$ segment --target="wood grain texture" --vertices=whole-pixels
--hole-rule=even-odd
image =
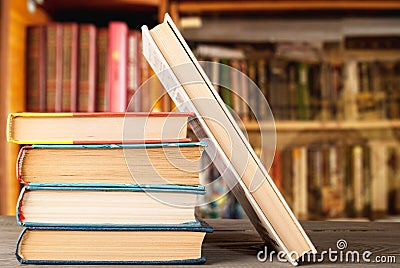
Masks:
[[[387,256],[389,255],[397,257],[397,263],[391,264],[384,264],[370,263],[367,267],[397,267],[400,260],[400,250],[399,246],[400,236],[400,223],[355,222],[331,222],[307,221],[302,223],[306,231],[317,246],[318,251],[326,250],[329,248],[336,249],[336,243],[338,239],[346,239],[349,250],[357,250],[361,251],[370,250],[376,255]],[[214,267],[266,267],[269,265],[274,265],[274,267],[292,267],[287,263],[281,263],[275,258],[272,263],[266,262],[258,262],[257,257],[258,250],[263,249],[263,244],[257,233],[248,220],[222,220],[210,219],[206,221],[214,228],[214,232],[207,235],[203,247],[203,255],[207,260],[206,265]],[[14,217],[8,217],[2,216],[0,219],[0,231],[2,244],[0,242],[0,261],[3,267],[19,267],[19,264],[14,255],[15,244],[22,228],[17,225]],[[318,264],[318,267],[335,267],[342,265],[360,267],[365,266],[365,263],[330,263],[327,262]],[[87,267],[110,267],[108,266],[84,266]],[[77,267],[75,266],[66,266],[62,265],[57,267]],[[191,265],[187,267],[195,267]]]
[[[179,11],[183,13],[206,12],[232,12],[241,11],[239,12],[248,11],[290,11],[313,10],[400,10],[400,1],[357,1],[314,0],[309,0],[293,1],[283,0],[281,1],[183,1],[177,4]]]
[[[15,205],[19,191],[19,185],[16,180],[15,169],[15,162],[19,150],[19,146],[7,144],[5,135],[6,133],[6,120],[8,113],[15,112],[24,111],[25,99],[25,51],[26,47],[25,43],[26,27],[28,25],[47,22],[49,18],[44,11],[38,8],[35,13],[30,13],[27,9],[26,1],[20,0],[13,1],[9,0],[3,0],[1,8],[2,15],[1,28],[1,61],[0,98],[2,102],[0,106],[0,167],[0,179],[1,183],[0,194],[0,214],[12,215],[15,214]]]

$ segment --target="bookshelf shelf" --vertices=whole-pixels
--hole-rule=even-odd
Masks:
[[[282,1],[246,1],[246,5],[243,5],[243,1],[183,1],[176,4],[179,12],[185,13],[204,12],[225,12],[248,11],[269,11],[273,10],[277,11],[294,10],[369,10],[373,9],[377,10],[400,9],[400,1],[335,1],[319,0],[303,1],[305,0],[297,1],[288,1],[284,0]]]
[[[280,132],[287,131],[328,131],[332,130],[336,131],[357,130],[372,130],[387,129],[400,128],[400,120],[382,120],[360,121],[316,121],[276,121],[275,124],[276,131]],[[259,131],[260,127],[263,130],[268,131],[271,127],[271,123],[268,122],[266,123],[249,122],[244,124],[246,131]]]

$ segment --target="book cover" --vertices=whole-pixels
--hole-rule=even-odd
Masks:
[[[176,105],[182,110],[195,112],[197,119],[190,122],[192,129],[197,136],[201,140],[207,137],[210,142],[207,153],[212,155],[216,153],[218,157],[214,163],[220,172],[225,172],[225,180],[242,206],[263,239],[274,244],[277,249],[289,252],[293,250],[301,254],[305,252],[316,252],[315,248],[290,209],[251,146],[214,88],[180,33],[167,13],[163,22],[150,31],[146,26],[142,26],[143,46],[143,53],[156,73],[166,70],[167,74],[159,77],[173,100],[182,106]],[[202,105],[193,101],[199,98],[210,99],[209,105]],[[183,72],[170,67],[186,64]],[[298,262],[288,257],[288,261],[294,265]],[[193,85],[188,82],[204,81]],[[229,140],[225,132],[230,136]]]
[[[99,112],[109,112],[110,110],[109,106],[110,98],[108,75],[108,56],[107,58],[108,52],[108,28],[101,28],[97,30],[96,43],[96,60],[97,58],[96,67],[96,111]]]
[[[90,24],[82,24],[79,28],[79,46],[78,89],[78,112],[95,112],[96,97],[95,99],[96,87],[96,29],[94,25]]]
[[[180,113],[176,112],[162,113],[133,112],[131,113],[10,113],[7,120],[7,141],[19,144],[78,144],[147,143],[172,142],[180,142],[191,141],[186,137],[188,117],[193,116],[193,113]],[[63,127],[53,127],[60,123]],[[131,126],[142,126],[135,128]]]
[[[31,26],[27,28],[27,50],[26,57],[27,61],[26,74],[26,109],[30,112],[45,112],[46,100],[46,30],[46,26]]]
[[[46,26],[46,72],[46,112],[61,112],[62,108],[62,41],[62,24],[58,23],[52,23]]]
[[[109,37],[108,60],[108,72],[110,91],[110,112],[125,112],[127,107],[127,56],[128,28],[126,24],[127,23],[114,21],[109,23]]]
[[[62,40],[62,106],[62,112],[75,112],[77,109],[77,74],[78,70],[77,66],[78,62],[78,27],[77,23],[65,23],[61,26],[63,27]]]

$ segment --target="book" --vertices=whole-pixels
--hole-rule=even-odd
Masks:
[[[27,60],[26,75],[26,110],[30,112],[45,112],[46,100],[46,51],[46,26],[31,26],[27,28],[27,51],[26,56]]]
[[[107,58],[108,52],[108,28],[97,28],[96,43],[96,75],[97,73],[96,80],[96,112],[106,112],[110,111],[110,99],[108,75],[108,56]]]
[[[81,184],[97,184],[118,185],[141,184],[168,184],[195,185],[199,184],[199,163],[205,143],[201,142],[188,142],[182,143],[130,144],[71,145],[35,145],[22,147],[17,160],[17,176],[19,181],[24,184],[34,183]]]
[[[170,142],[189,141],[186,137],[188,117],[194,115],[191,113],[146,113],[141,113],[15,113],[9,114],[7,127],[8,141],[20,144],[82,144],[93,143],[97,144],[110,143],[143,143]]]
[[[60,227],[73,226],[81,227],[86,226],[91,228],[108,226],[110,227],[156,225],[172,225],[177,226],[181,224],[194,225],[199,225],[195,218],[194,211],[197,195],[204,194],[204,186],[168,185],[142,185],[134,184],[127,186],[86,185],[80,186],[63,186],[51,184],[40,185],[32,183],[22,188],[17,205],[17,219],[19,224],[23,226],[56,226]]]
[[[128,28],[126,24],[127,23],[114,21],[109,23],[109,36],[108,59],[108,72],[110,91],[110,112],[125,112],[127,107],[127,60],[127,48]]]
[[[208,138],[211,144],[205,149],[208,155],[218,155],[214,163],[219,171],[224,174],[224,179],[239,201],[262,238],[284,251],[289,262],[296,265],[298,260],[291,258],[289,252],[297,252],[298,257],[307,252],[315,252],[317,251],[290,209],[237,124],[207,77],[180,33],[167,13],[164,22],[149,31],[146,25],[142,27],[143,47],[143,53],[178,107],[182,111],[193,111],[196,115],[197,119],[190,122],[192,129],[200,140]],[[206,100],[206,102],[195,101],[199,99]]]
[[[99,229],[85,228],[28,228],[22,231],[17,243],[16,256],[19,262],[26,264],[73,264],[77,265],[90,264],[106,264],[110,265],[127,264],[150,264],[154,265],[167,264],[189,264],[204,263],[205,259],[201,253],[201,248],[204,237],[207,232],[212,232],[212,227],[206,226],[158,227],[122,228],[103,228]]]
[[[82,24],[79,28],[79,54],[78,93],[78,112],[94,112],[95,110],[96,98],[95,100],[96,84],[96,29],[94,25],[90,24]]]
[[[293,211],[299,218],[304,219],[308,217],[308,183],[307,176],[308,172],[307,165],[308,160],[307,149],[305,146],[301,146],[293,148],[292,153],[293,173],[292,171],[293,177],[293,183],[292,185],[293,189],[292,191],[293,195],[292,199],[293,205]]]
[[[128,92],[127,97],[127,103],[129,106],[129,111],[137,112],[141,111],[141,93],[139,89],[141,84],[140,82],[141,76],[140,72],[141,64],[140,62],[141,58],[140,50],[139,49],[141,41],[141,35],[140,31],[136,30],[130,30],[128,33],[128,52],[127,75],[127,88]]]
[[[61,112],[62,108],[62,41],[62,25],[59,23],[52,23],[46,26],[46,112]]]
[[[62,26],[63,30],[62,37],[62,99],[62,105],[61,110],[64,112],[75,112],[77,109],[77,81],[78,47],[78,25],[75,23],[64,23]]]
[[[311,118],[310,109],[310,94],[309,73],[309,65],[306,63],[302,62],[297,65],[298,79],[298,115],[300,120],[308,120]]]

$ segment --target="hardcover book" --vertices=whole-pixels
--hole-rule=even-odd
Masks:
[[[110,112],[125,112],[127,107],[127,75],[127,57],[128,33],[128,29],[127,25],[123,22],[110,22],[109,27],[109,36],[108,59],[108,74],[110,90]]]
[[[165,15],[165,21],[149,31],[146,25],[142,27],[143,47],[143,53],[178,107],[182,111],[193,111],[196,115],[197,119],[190,122],[192,129],[200,140],[207,139],[211,142],[205,151],[210,155],[217,155],[213,163],[220,172],[224,174],[225,180],[232,190],[261,236],[279,249],[285,251],[288,261],[297,266],[297,260],[291,258],[290,252],[297,252],[299,257],[307,252],[316,252],[315,248],[285,201],[247,140],[199,64],[188,46],[169,16]],[[200,99],[208,101],[196,101]]]
[[[194,209],[198,195],[204,194],[204,186],[166,185],[150,185],[110,186],[101,185],[97,186],[88,185],[84,186],[61,186],[54,184],[39,185],[31,184],[22,189],[17,205],[17,220],[20,225],[29,227],[36,226],[48,227],[53,226],[63,227],[68,226],[84,226],[92,228],[106,226],[112,227],[141,226],[149,225],[156,226],[165,225],[177,226],[182,224],[199,226],[194,214]]]
[[[62,47],[63,52],[62,55],[62,112],[75,112],[77,109],[77,77],[78,55],[78,25],[75,23],[67,23],[63,24]]]
[[[188,117],[193,116],[193,113],[141,113],[15,113],[9,114],[7,128],[8,141],[20,144],[102,144],[107,143],[111,144],[116,143],[149,143],[170,142],[182,142],[191,140],[186,138]]]
[[[201,253],[201,248],[204,237],[207,232],[212,232],[212,228],[204,224],[203,226],[155,227],[121,228],[65,228],[28,228],[22,232],[17,243],[16,256],[19,261],[24,264],[73,264],[77,265],[92,264],[106,264],[110,265],[127,264],[149,264],[153,265],[170,264],[195,264],[204,263],[205,259]]]
[[[78,112],[95,112],[96,100],[95,98],[96,88],[96,29],[94,25],[90,24],[84,24],[80,25],[79,32],[79,54],[78,93]]]
[[[46,26],[31,26],[27,28],[27,52],[26,57],[27,57],[26,80],[26,109],[30,112],[45,112],[46,101],[45,97],[46,91]]]
[[[39,145],[25,146],[21,148],[17,162],[17,172],[18,180],[24,184],[32,183],[85,184],[101,184],[118,185],[141,184],[168,184],[195,185],[199,184],[199,167],[201,155],[206,143],[202,142],[188,142],[184,143],[128,144],[71,145]]]
[[[54,23],[47,25],[46,32],[46,112],[61,112],[62,108],[62,41],[62,25],[59,23]]]

